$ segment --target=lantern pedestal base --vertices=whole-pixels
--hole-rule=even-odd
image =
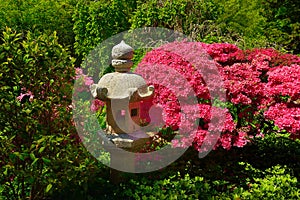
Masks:
[[[110,174],[110,181],[114,184],[118,184],[122,182],[126,181],[126,177],[128,178],[129,174],[115,169],[116,165],[120,169],[124,166],[126,166],[126,169],[131,172],[135,172],[136,166],[136,154],[134,153],[138,153],[145,145],[147,141],[151,141],[149,137],[153,135],[153,133],[148,133],[146,134],[148,135],[144,134],[145,138],[134,137],[134,134],[109,134],[107,135],[108,139],[116,145],[116,148],[111,149],[109,150],[110,154],[110,163],[111,167]],[[133,152],[131,153],[128,152]]]

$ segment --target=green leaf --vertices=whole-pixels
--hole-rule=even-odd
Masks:
[[[30,158],[33,160],[37,159],[36,158],[34,154],[35,153],[30,153]]]
[[[46,138],[44,137],[40,139],[37,141],[37,144],[40,144],[45,141]]]
[[[50,160],[46,158],[42,158],[42,159],[44,162],[45,163],[51,163],[51,160]]]
[[[27,110],[26,108],[25,113],[29,115],[30,114],[32,110],[28,109]]]
[[[39,159],[40,158],[35,158],[35,159],[32,163],[31,165],[33,166]]]
[[[42,153],[44,151],[45,147],[41,147],[38,152],[38,153]]]
[[[13,154],[17,156],[20,160],[24,161],[24,159],[23,155],[18,152],[14,152]]]
[[[52,186],[52,184],[48,184],[45,191],[47,193],[51,190]]]
[[[8,173],[8,168],[7,167],[3,173],[6,177]]]
[[[18,91],[18,86],[13,86],[14,91]]]
[[[0,185],[0,194],[2,194],[4,190],[4,187]],[[0,197],[1,197],[1,196],[0,195]]]

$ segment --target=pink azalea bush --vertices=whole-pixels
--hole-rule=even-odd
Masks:
[[[275,124],[281,129],[283,129],[292,134],[291,137],[294,138],[299,138],[300,128],[300,106],[296,106],[292,104],[280,103],[276,103],[276,104],[269,107],[269,108],[264,114],[267,119],[274,120]]]
[[[216,129],[223,130],[214,148],[221,146],[225,149],[230,149],[232,146],[243,147],[255,137],[261,137],[275,128],[267,125],[273,122],[282,131],[290,133],[292,138],[300,138],[300,58],[294,55],[280,53],[272,49],[258,49],[243,51],[234,45],[230,44],[211,44],[184,42],[173,42],[148,52],[139,65],[135,72],[141,75],[147,80],[149,84],[154,84],[156,89],[153,104],[162,106],[164,110],[163,115],[165,123],[165,127],[171,127],[174,131],[182,127],[192,125],[195,119],[199,119],[199,125],[196,131],[191,132],[180,139],[172,141],[174,146],[186,146],[190,142],[184,142],[192,140],[193,146],[199,150],[210,130]],[[212,119],[212,110],[216,108],[210,100],[210,95],[207,85],[213,88],[216,83],[208,80],[204,81],[201,72],[209,71],[211,64],[208,58],[197,55],[191,55],[193,45],[203,49],[208,53],[223,79],[227,99],[225,113],[226,111],[225,124],[223,127],[208,127],[215,125],[209,123]],[[198,109],[190,107],[187,112],[194,112],[192,120],[188,120],[182,121],[182,109],[180,103],[180,99],[189,97],[189,95],[194,95],[198,101]],[[192,63],[187,61],[187,57],[194,62],[198,58],[197,63],[202,63],[200,66],[200,71],[195,68]],[[174,53],[174,49],[180,49],[184,56]],[[181,78],[172,78],[172,76],[178,77],[179,74]],[[208,78],[213,79],[213,75]],[[192,88],[192,93],[188,88]]]

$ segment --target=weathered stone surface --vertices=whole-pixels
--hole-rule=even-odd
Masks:
[[[133,49],[132,47],[128,45],[122,40],[119,44],[113,47],[112,52],[112,58],[114,59],[131,60],[133,57]]]
[[[136,138],[131,135],[127,134],[111,134],[107,136],[116,146],[116,147],[125,149],[129,151],[136,152],[137,152],[143,148],[147,141],[151,140],[149,139],[150,135],[146,135],[146,137],[144,138]]]
[[[108,92],[107,88],[99,87],[97,87],[97,84],[93,84],[90,86],[90,90],[91,92],[93,97],[99,99],[103,101],[105,101],[109,98],[107,96]]]
[[[131,97],[134,95],[140,96],[142,98],[150,97],[153,94],[154,90],[153,86],[148,86],[143,78],[139,75],[132,73],[122,73],[114,72],[116,73],[112,73],[106,74],[101,78],[96,86],[92,86],[91,89],[93,96],[97,96],[101,95],[97,93],[97,88],[106,88],[108,93],[104,93],[108,99],[118,99],[131,98],[135,98],[135,100],[139,100],[139,98],[135,97]],[[102,91],[105,92],[107,91]]]
[[[113,60],[112,61],[112,65],[115,69],[116,72],[129,72],[132,66],[133,66],[133,62],[130,60],[125,60],[115,59]]]

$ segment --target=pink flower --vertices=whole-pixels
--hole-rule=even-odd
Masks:
[[[29,96],[29,101],[32,102],[34,97],[33,93],[30,91],[25,92],[27,93],[21,93],[17,98],[18,101],[22,101],[23,98],[27,96]]]
[[[243,132],[239,132],[237,137],[235,137],[235,141],[233,145],[233,146],[242,147],[246,145],[249,141],[246,137],[247,137],[247,133]]]
[[[101,109],[105,104],[103,101],[96,99],[92,101],[91,107],[91,111],[95,112]]]
[[[179,140],[178,139],[174,139],[171,141],[172,147],[180,147],[179,142]]]
[[[231,148],[232,135],[228,134],[223,134],[220,139],[221,146],[225,149],[228,150]]]
[[[84,76],[84,81],[86,86],[89,86],[93,84],[94,82],[92,78],[87,76]]]
[[[78,96],[78,93],[85,92],[89,92],[89,86],[93,84],[94,82],[92,78],[84,74],[81,68],[76,68],[75,70],[76,74],[75,78],[76,82],[76,85],[75,89],[74,96]]]

